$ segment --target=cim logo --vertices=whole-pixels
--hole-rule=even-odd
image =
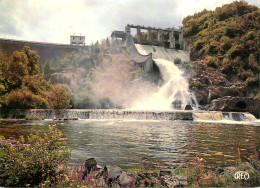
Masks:
[[[248,173],[244,171],[239,171],[234,174],[234,178],[240,180],[248,180],[249,178],[249,173]]]

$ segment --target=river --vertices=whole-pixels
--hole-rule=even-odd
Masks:
[[[260,145],[260,123],[244,122],[209,122],[189,121],[149,120],[121,120],[113,119],[93,120],[87,119],[85,120],[57,122],[51,120],[33,121],[26,121],[9,124],[0,122],[0,135],[4,136],[11,139],[17,139],[21,135],[25,136],[33,132],[45,133],[48,129],[48,125],[57,124],[58,129],[60,129],[67,139],[68,146],[72,151],[72,156],[69,164],[74,166],[80,164],[90,157],[94,157],[100,165],[116,165],[122,168],[147,166],[153,168],[165,168],[170,169],[175,167],[188,165],[196,155],[203,158],[206,165],[221,166],[228,166],[235,165],[238,155],[238,148],[242,159],[244,162],[255,150],[259,151]]]

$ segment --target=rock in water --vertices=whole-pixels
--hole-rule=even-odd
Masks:
[[[185,110],[193,110],[192,106],[188,104],[188,105],[185,106]]]
[[[123,171],[122,170],[119,166],[115,165],[105,165],[104,169],[103,169],[105,173],[103,174],[106,176],[113,179],[117,179]]]
[[[134,178],[126,174],[127,173],[123,171],[120,175],[118,179],[119,184],[122,186],[130,186],[130,185],[134,180]]]
[[[86,160],[85,165],[85,169],[87,169],[90,173],[91,169],[92,169],[96,167],[97,163],[97,162],[94,158],[90,158]]]
[[[87,174],[91,172],[92,169],[93,171],[95,167],[96,169],[97,163],[97,162],[94,158],[90,158],[86,160],[85,165],[85,172],[82,178],[83,180],[87,175]]]

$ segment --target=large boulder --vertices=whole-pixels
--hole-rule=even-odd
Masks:
[[[260,108],[260,101],[259,99],[255,99],[248,97],[232,97],[228,96],[226,97],[215,99],[211,101],[209,110],[214,111],[218,111],[237,112],[249,112],[256,116],[258,119],[260,116],[260,111],[259,106]]]
[[[132,177],[128,175],[123,171],[118,178],[118,182],[122,187],[125,186],[130,186],[135,185],[135,179]]]

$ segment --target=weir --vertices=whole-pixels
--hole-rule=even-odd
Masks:
[[[83,119],[90,119],[94,120],[101,119],[113,119],[136,120],[185,120],[190,121],[205,120],[222,121],[220,120],[241,121],[255,121],[257,120],[252,114],[244,112],[216,112],[194,111],[188,111],[190,110],[185,111],[181,110],[169,111],[143,111],[139,110],[117,109],[111,109],[107,110],[101,109],[66,109],[62,110],[48,109],[33,109],[25,110],[19,109],[21,110],[14,110],[9,114],[9,118],[26,117],[36,117],[34,116],[40,117],[44,119],[55,119],[53,118],[70,119],[76,118]]]

